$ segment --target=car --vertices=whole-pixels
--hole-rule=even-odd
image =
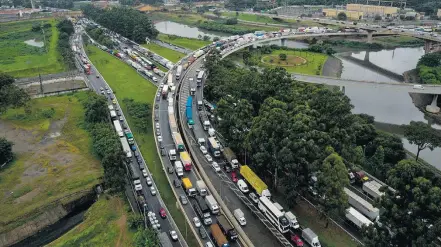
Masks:
[[[253,192],[252,191],[249,195],[250,199],[256,204],[259,202],[259,199],[257,195]]]
[[[151,186],[153,187],[150,187],[150,189],[151,195],[155,196],[156,195],[156,191],[155,187]]]
[[[212,166],[215,171],[216,172],[220,172],[221,171],[220,167],[217,162],[212,162]]]
[[[144,177],[146,178],[146,182],[148,186],[151,186],[152,184],[152,179],[148,176]]]
[[[195,227],[199,228],[200,226],[201,228],[201,222],[198,217],[194,217],[193,220],[193,221],[195,225]]]
[[[123,122],[122,125],[123,128],[126,129],[128,128],[126,124]]]
[[[164,85],[164,83],[161,83],[159,87],[162,89]]]
[[[297,247],[303,247],[304,245],[304,244],[301,238],[296,234],[291,234],[291,240],[295,245]]]
[[[212,243],[210,242],[206,242],[204,246],[205,247],[214,247]]]
[[[102,92],[100,93],[104,95],[106,93],[104,91],[100,91]]]
[[[113,104],[117,104],[117,102],[116,98],[113,98],[112,102]]]
[[[108,94],[109,94],[110,96],[111,92],[108,88],[107,93]]]
[[[123,114],[119,111],[117,111],[117,115],[120,116]]]
[[[418,84],[414,85],[413,84],[413,89],[418,89],[423,90],[424,88],[422,85]]]
[[[100,87],[100,91],[104,91],[104,88],[102,87]]]
[[[205,146],[200,146],[200,149],[203,154],[207,154],[207,148],[206,150]]]
[[[119,119],[122,123],[124,120],[123,116],[119,116]]]
[[[176,232],[177,231],[170,231],[169,233],[171,238],[173,241],[177,241],[178,240],[178,236]]]
[[[188,204],[188,201],[186,196],[184,195],[180,195],[179,197],[182,204],[184,205]]]
[[[137,151],[135,151],[134,154],[135,157],[138,157],[139,156],[139,152]]]
[[[138,179],[136,180],[134,180],[135,190],[137,191],[141,191],[142,189],[141,181]]]
[[[160,128],[156,128],[156,135],[159,136],[161,135]]]
[[[174,172],[174,168],[172,166],[168,166],[167,169],[167,170],[169,174],[173,174]]]
[[[231,167],[228,165],[224,165],[224,169],[227,173],[231,172]]]
[[[162,142],[162,136],[159,135],[157,138],[158,142]]]
[[[99,78],[101,76],[97,75],[96,74],[96,78]]]
[[[161,217],[161,218],[165,219],[167,217],[166,212],[164,208],[160,208],[159,213],[159,214]]]
[[[205,157],[208,162],[212,162],[213,161],[212,157],[208,154],[206,154]]]
[[[158,109],[159,108],[159,104],[155,104],[155,109]]]
[[[234,183],[237,183],[238,181],[238,179],[236,173],[233,171],[231,174],[231,178]]]
[[[147,177],[148,175],[147,171],[148,170],[144,169],[142,171],[144,177]]]
[[[199,233],[202,239],[203,239],[207,238],[207,234],[204,228],[200,227],[202,228],[199,228]]]
[[[132,151],[136,151],[137,149],[135,145],[132,145],[131,148]]]
[[[161,151],[161,156],[166,156],[167,154],[167,153],[164,148],[161,148],[160,153]]]
[[[155,123],[155,128],[160,128],[160,124],[159,123]]]
[[[181,183],[182,184],[180,180],[179,179],[175,179],[174,178],[173,183],[175,187],[176,188],[177,188],[181,187]]]

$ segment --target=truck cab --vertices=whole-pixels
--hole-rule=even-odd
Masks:
[[[180,161],[175,161],[174,166],[175,164],[175,171],[178,177],[182,177],[184,175],[182,162]]]
[[[185,177],[186,178],[182,178],[182,183],[184,188],[188,195],[189,196],[196,196],[197,193],[195,188],[193,188],[192,184],[189,178]]]
[[[171,149],[170,151],[169,149],[169,157],[170,161],[172,161],[176,160],[176,150],[175,149]]]

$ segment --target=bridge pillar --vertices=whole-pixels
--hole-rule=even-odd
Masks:
[[[426,111],[432,113],[439,113],[440,111],[440,107],[437,106],[437,102],[438,96],[437,94],[433,96],[433,99],[431,104],[426,106]]]
[[[367,51],[365,53],[364,61],[369,61],[370,53],[371,52]]]
[[[286,39],[281,39],[281,46],[286,46]]]
[[[441,51],[441,43],[439,43],[439,42],[426,39],[425,42],[424,51],[425,49],[425,54],[436,52],[437,52]]]
[[[367,43],[371,44],[373,41],[373,31],[369,30],[367,30],[368,34],[367,35]]]

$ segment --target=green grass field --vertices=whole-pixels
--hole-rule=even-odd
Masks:
[[[192,50],[196,50],[207,45],[211,43],[210,41],[207,41],[196,39],[182,37],[171,35],[163,34],[161,32],[158,36],[158,39],[164,42],[169,43]]]
[[[275,67],[279,66],[285,68],[288,72],[295,73],[307,74],[312,75],[321,75],[322,73],[323,67],[326,61],[328,56],[324,54],[315,53],[304,51],[279,50],[274,50],[271,54],[267,55],[263,55],[260,64],[264,66]],[[291,58],[296,57],[295,61],[297,62],[302,58],[306,60],[306,64],[302,64],[295,67],[292,62],[287,60],[287,65],[285,61],[281,61],[278,57],[281,53],[288,55],[288,60]],[[273,60],[273,62],[270,61]]]
[[[121,198],[115,197],[101,196],[100,199],[91,206],[86,213],[83,222],[75,227],[59,238],[46,246],[55,247],[62,247],[93,246],[111,246],[128,247],[133,246],[133,232],[129,230],[127,222],[127,206]]]
[[[90,136],[82,127],[84,119],[84,110],[80,100],[86,97],[85,91],[71,95],[57,96],[33,99],[30,105],[31,113],[26,113],[23,108],[9,109],[1,116],[0,123],[2,130],[2,136],[15,143],[14,148],[17,159],[10,165],[0,171],[0,190],[3,195],[0,199],[0,233],[16,227],[32,219],[41,213],[40,208],[71,194],[82,190],[91,189],[100,182],[103,172],[101,165],[92,153],[91,140]],[[75,200],[78,196],[67,198],[63,202]]]
[[[0,23],[0,70],[18,78],[23,77],[28,77],[37,76],[39,73],[46,74],[61,72],[66,69],[61,57],[57,49],[57,45],[59,32],[56,27],[57,22],[53,19],[43,19],[43,20]],[[32,25],[40,22],[52,24],[50,28],[45,29],[45,35],[40,32],[35,32],[31,31]],[[40,48],[23,43],[33,39],[37,41],[45,42],[45,47]]]
[[[153,43],[149,43],[151,44],[143,44],[142,46],[163,57],[174,63],[175,63],[185,56],[185,54],[166,48]]]
[[[121,105],[123,111],[127,113],[126,106],[121,99],[130,98],[140,102],[145,102],[149,104],[153,103],[156,93],[157,88],[139,75],[128,65],[122,62],[103,51],[93,46],[89,45],[87,49],[88,56],[109,84]],[[165,202],[181,232],[184,234],[186,221],[182,213],[176,207],[176,199],[169,184],[166,176],[164,173],[161,162],[157,153],[156,145],[154,140],[155,136],[152,131],[146,134],[141,133],[134,129],[133,132],[136,140],[157,185],[162,198]],[[189,246],[197,246],[198,244],[193,234],[189,233],[189,236],[186,240]],[[126,113],[128,123],[133,126],[133,119]],[[146,119],[150,124],[152,119]]]
[[[270,17],[266,16],[256,15],[253,14],[239,13],[239,15],[236,15],[236,12],[222,12],[222,16],[230,17],[239,19],[240,20],[255,22],[263,23],[263,24],[267,23],[274,24],[281,24],[281,22],[279,22]]]

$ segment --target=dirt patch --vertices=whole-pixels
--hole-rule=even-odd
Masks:
[[[30,201],[41,192],[40,188],[38,188],[31,191],[32,192],[27,193],[24,195],[16,199],[15,199],[14,203],[21,203]]]
[[[326,76],[340,78],[342,70],[342,64],[341,60],[335,57],[331,56],[329,56],[324,65],[323,70],[323,76]]]
[[[307,63],[307,61],[305,58],[293,55],[287,55],[286,60],[282,60],[279,56],[271,55],[267,56],[265,56],[262,58],[262,62],[267,64],[280,66],[285,67],[290,67],[299,66],[303,65]]]
[[[80,89],[85,88],[87,87],[84,81],[72,80],[74,81],[61,81],[54,83],[43,84],[43,92],[46,94],[65,91],[68,90]],[[38,84],[33,84],[31,85],[20,85],[20,87],[24,88],[26,92],[28,92],[31,96],[34,95],[41,94],[41,86]]]
[[[13,152],[19,154],[31,152],[35,150],[34,141],[37,136],[36,134],[31,131],[26,130],[22,129],[19,129],[13,125],[4,121],[0,120],[0,136],[2,136],[9,140],[13,140],[14,144],[13,148]]]
[[[127,215],[124,213],[116,222],[117,225],[119,229],[119,234],[118,239],[116,245],[116,247],[118,247],[122,246],[122,243],[126,243],[127,241],[126,229],[127,227]],[[118,203],[118,208],[122,207],[123,206],[121,202]]]

